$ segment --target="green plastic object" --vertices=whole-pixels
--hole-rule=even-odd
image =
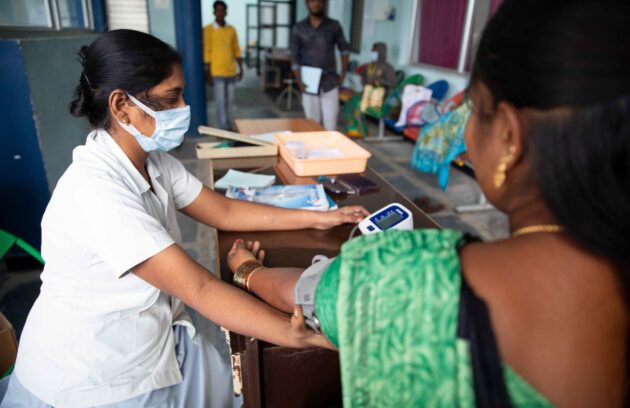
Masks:
[[[395,89],[400,91],[401,92],[405,85],[422,85],[424,82],[424,76],[420,74],[415,74],[405,78],[399,82]]]
[[[0,229],[0,259],[4,258],[4,257],[15,244],[34,258],[38,260],[41,264],[45,263],[39,251],[27,242],[4,230]]]
[[[396,79],[397,84],[401,82],[401,81],[405,79],[406,75],[404,70],[397,70],[395,71]]]
[[[4,373],[0,379],[2,379],[11,375],[14,369],[14,365],[11,365],[8,370]]]

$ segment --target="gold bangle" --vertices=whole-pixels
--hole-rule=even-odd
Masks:
[[[240,288],[240,275],[236,273],[233,276],[233,285]]]
[[[250,260],[241,264],[237,269],[233,277],[233,284],[238,287],[242,289],[246,289],[246,284],[248,277],[252,271],[257,269],[263,267],[262,263],[256,260]]]
[[[238,287],[242,289],[243,287],[244,280],[245,276],[245,273],[236,271],[238,272],[234,274],[233,279],[233,284]]]
[[[239,273],[234,275],[234,277],[233,281],[234,285],[241,289],[245,290],[245,281],[249,273],[247,272],[243,272],[245,273]]]
[[[247,273],[256,268],[257,267],[262,266],[262,263],[257,260],[249,260],[244,262],[237,268],[235,275],[236,274],[242,274]]]
[[[255,268],[250,272],[248,274],[246,277],[245,282],[245,287],[247,291],[247,292],[251,293],[250,287],[249,284],[251,278],[254,273],[259,270],[265,268],[265,267],[261,265]]]

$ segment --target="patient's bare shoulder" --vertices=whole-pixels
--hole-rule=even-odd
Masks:
[[[528,236],[488,244],[474,243],[467,245],[461,253],[463,273],[469,284],[488,306],[495,334],[503,360],[555,405],[588,406],[614,406],[622,403],[624,387],[628,315],[621,282],[612,264],[581,249],[562,234],[533,234]]]

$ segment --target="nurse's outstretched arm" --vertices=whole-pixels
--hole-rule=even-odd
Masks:
[[[265,267],[258,270],[248,278],[248,286],[249,290],[267,303],[280,310],[289,313],[293,311],[295,307],[294,300],[294,289],[297,282],[304,271],[304,268],[282,267]],[[228,265],[232,272],[236,273],[237,268],[246,261],[257,260],[262,261],[265,251],[261,249],[258,241],[246,243],[238,239],[233,245],[227,256]]]
[[[309,228],[326,229],[346,223],[358,223],[370,213],[362,206],[350,206],[331,211],[323,212],[279,208],[260,204],[226,198],[204,186],[198,196],[192,203],[180,210],[192,218],[209,226],[228,231],[288,230]]]
[[[178,245],[174,244],[131,269],[133,273],[150,284],[178,298],[210,320],[230,330],[248,336],[252,336],[274,344],[290,347],[331,347],[323,337],[305,329],[303,318],[299,309],[295,310],[291,318],[248,294],[220,280],[196,262]]]

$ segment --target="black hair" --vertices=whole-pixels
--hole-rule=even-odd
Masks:
[[[114,89],[121,89],[144,101],[148,101],[148,91],[171,75],[174,64],[181,64],[181,57],[171,46],[148,34],[131,30],[121,29],[102,33],[88,46],[82,46],[78,53],[79,60],[83,68],[69,108],[71,114],[77,117],[86,117],[92,126],[107,128],[109,124],[109,110],[108,97]]]
[[[217,8],[215,7],[222,6],[223,6],[226,11],[228,9],[227,5],[224,1],[218,0],[213,3],[213,10]]]
[[[603,256],[616,263],[622,272],[622,279],[627,286],[630,278],[630,2],[622,0],[506,0],[484,30],[476,56],[471,79],[472,86],[479,81],[488,87],[495,103],[506,101],[518,108],[533,108],[537,113],[526,119],[525,152],[532,158],[531,175],[541,192],[542,197],[555,218],[575,241],[592,253]]]

